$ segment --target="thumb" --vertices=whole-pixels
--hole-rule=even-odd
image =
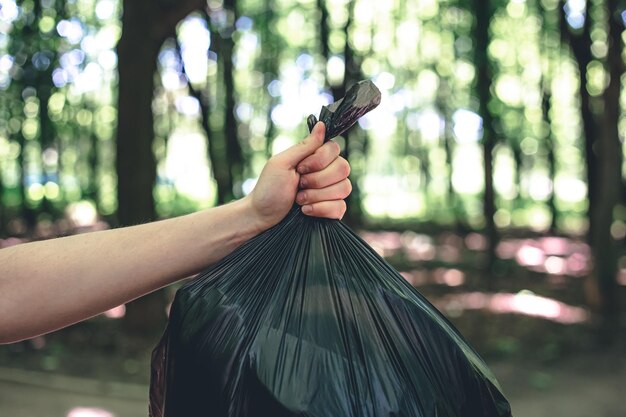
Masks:
[[[277,162],[289,166],[289,168],[295,168],[298,164],[300,162],[308,156],[314,153],[317,149],[323,145],[325,134],[325,126],[323,122],[317,122],[310,134],[301,142],[289,148],[275,156]]]

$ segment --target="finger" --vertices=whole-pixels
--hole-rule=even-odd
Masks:
[[[300,187],[303,189],[307,189],[311,188],[320,189],[339,182],[347,178],[350,173],[350,165],[343,157],[337,157],[331,164],[322,170],[301,176],[300,181]]]
[[[319,148],[311,155],[307,157],[298,164],[297,171],[302,174],[319,171],[330,165],[340,154],[340,147],[335,141],[329,141]]]
[[[325,134],[325,127],[323,122],[318,122],[311,133],[304,140],[273,157],[275,163],[280,164],[290,169],[295,167],[304,159],[308,156],[313,154],[316,150],[322,146]]]
[[[324,201],[306,205],[302,206],[302,212],[307,215],[317,217],[321,217],[333,219],[340,219],[344,216],[346,209],[346,204],[344,200],[334,200],[330,201]]]
[[[296,202],[301,205],[312,204],[324,201],[344,199],[349,195],[352,190],[352,186],[350,180],[346,178],[346,179],[330,186],[320,189],[310,189],[299,191],[296,197]]]

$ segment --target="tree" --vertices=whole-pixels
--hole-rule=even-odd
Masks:
[[[229,201],[242,196],[241,190],[243,178],[243,168],[244,160],[238,134],[238,125],[235,115],[235,92],[234,75],[233,55],[235,44],[234,40],[235,24],[238,17],[236,0],[224,0],[224,10],[226,14],[226,23],[224,27],[220,28],[221,42],[221,54],[218,54],[218,62],[221,62],[224,82],[224,94],[225,98],[224,109],[224,129],[226,145],[226,159],[229,169],[231,189],[226,201]]]
[[[118,204],[117,221],[123,225],[131,225],[155,219],[154,199],[152,193],[156,175],[156,166],[152,149],[152,143],[154,135],[153,124],[152,103],[157,57],[163,42],[170,37],[175,36],[176,25],[191,12],[205,6],[205,2],[200,0],[189,0],[181,2],[162,0],[158,2],[143,0],[125,0],[123,4],[122,35],[117,47],[119,80],[118,103],[117,151],[116,168],[118,179]]]
[[[543,36],[540,41],[540,47],[544,56],[545,62],[543,66],[541,86],[541,101],[544,141],[547,154],[547,158],[550,180],[552,185],[552,189],[547,203],[551,214],[551,218],[550,231],[554,234],[557,230],[558,218],[559,214],[556,206],[555,195],[555,180],[557,169],[555,150],[557,145],[555,136],[553,132],[552,125],[553,120],[550,114],[552,103],[552,89],[551,85],[554,77],[554,66],[560,57],[559,28],[559,22],[560,16],[558,11],[548,10],[541,1],[539,4],[539,12],[542,19],[543,32]]]
[[[219,82],[212,85],[208,79],[206,81],[206,87],[202,90],[195,87],[188,78],[185,68],[183,63],[182,70],[183,74],[187,79],[187,83],[190,93],[198,102],[200,106],[201,116],[201,125],[206,134],[208,155],[211,165],[213,176],[216,182],[217,188],[217,204],[224,204],[233,198],[233,185],[231,172],[229,166],[229,161],[226,149],[226,138],[223,129],[215,127],[211,120],[215,118],[216,109],[217,105],[212,105],[213,92],[216,96],[216,102],[218,98],[217,89]],[[218,60],[223,60],[221,49],[222,41],[215,24],[211,23],[209,17],[205,11],[201,11],[202,15],[210,31],[211,43],[209,52],[214,52]],[[181,48],[177,39],[176,42],[176,47],[182,62]],[[224,71],[217,73],[218,80],[220,75]]]
[[[589,221],[588,238],[593,258],[593,269],[591,277],[595,291],[588,297],[603,316],[606,336],[610,335],[617,322],[618,307],[616,275],[617,271],[617,254],[614,240],[611,235],[611,226],[613,222],[613,214],[619,200],[619,195],[622,183],[621,175],[622,153],[618,127],[621,110],[619,100],[621,89],[621,79],[624,73],[624,63],[621,54],[623,43],[621,36],[624,29],[618,2],[614,0],[608,0],[604,4],[595,7],[605,6],[608,12],[607,33],[608,50],[605,66],[608,70],[609,81],[595,107],[602,106],[603,112],[594,111],[594,103],[588,88],[588,77],[587,70],[593,59],[591,48],[592,44],[592,9],[588,3],[582,29],[578,30],[567,25],[564,11],[561,16],[561,35],[571,49],[578,67],[580,79],[580,110],[583,123],[588,189],[588,217]]]
[[[14,94],[17,99],[37,103],[39,120],[37,139],[41,140],[43,132],[48,133],[47,112],[46,108],[47,102],[42,105],[42,100],[46,100],[49,93],[47,88],[38,88],[41,81],[40,72],[48,70],[52,61],[41,50],[42,44],[41,36],[38,25],[42,15],[42,6],[41,1],[36,1],[30,4],[32,8],[23,8],[23,24],[19,34],[15,33],[11,40],[10,51],[12,55],[20,58],[23,62],[21,68],[15,73],[11,85]],[[16,132],[15,137],[20,149],[18,157],[19,175],[18,185],[20,197],[20,205],[19,214],[26,224],[28,232],[32,231],[37,221],[40,205],[29,201],[27,186],[28,181],[27,144],[29,140],[25,135],[25,129],[20,129]],[[24,119],[24,113],[21,106],[15,106],[13,115],[23,123]]]
[[[342,30],[345,40],[343,52],[344,68],[343,81],[339,84],[329,85],[335,102],[344,97],[348,89],[354,84],[363,78],[360,65],[361,59],[355,55],[350,43],[350,35],[354,22],[354,12],[356,1],[352,1],[347,5],[348,9],[348,16]],[[353,170],[351,175],[352,189],[351,195],[346,199],[348,210],[344,217],[344,221],[349,224],[357,224],[362,223],[363,212],[360,203],[361,199],[357,173]],[[329,12],[325,0],[318,0],[317,5],[320,12],[320,45],[325,62],[328,62],[331,57],[331,52],[329,42],[330,31],[329,18]],[[345,146],[343,152],[343,156],[349,160],[351,147],[358,137],[365,148],[367,140],[367,135],[357,124],[344,134],[345,138]]]
[[[607,328],[612,330],[617,324],[619,311],[616,280],[618,264],[617,248],[611,233],[615,209],[619,201],[619,195],[622,179],[621,171],[622,163],[622,146],[618,128],[621,111],[620,105],[621,83],[625,68],[622,53],[624,45],[622,36],[624,25],[621,14],[622,11],[617,0],[607,0],[608,18],[608,43],[607,62],[609,82],[603,93],[604,108],[601,134],[598,136],[596,152],[602,163],[597,165],[596,183],[590,183],[588,187],[595,188],[596,207],[589,222],[593,225],[590,236],[594,261],[594,270],[601,301],[601,311],[604,316]]]
[[[482,143],[483,147],[484,179],[483,212],[488,243],[486,269],[490,274],[496,259],[496,249],[498,238],[496,226],[494,221],[495,209],[495,192],[493,182],[493,152],[496,141],[496,133],[493,126],[494,119],[489,108],[489,103],[491,96],[491,87],[492,79],[488,53],[488,49],[490,40],[489,29],[493,14],[493,5],[489,2],[484,2],[480,0],[474,0],[475,20],[475,36],[476,44],[474,56],[474,64],[476,68],[476,91],[478,96],[479,106],[478,112],[482,119],[482,126],[483,132]],[[493,280],[490,278],[490,286]]]
[[[260,65],[263,71],[264,81],[264,85],[267,86],[278,77],[278,66],[281,52],[284,48],[285,44],[284,40],[276,34],[274,29],[277,21],[277,17],[270,0],[264,0],[264,13],[259,16],[258,26],[260,27],[261,43]],[[275,95],[268,94],[269,98],[267,105],[266,114],[267,126],[265,130],[265,156],[268,160],[272,155],[272,148],[276,127],[271,117],[273,109],[278,103],[278,97]],[[321,27],[319,31],[328,30]]]
[[[118,201],[117,222],[122,225],[132,225],[156,219],[153,192],[156,176],[156,164],[152,148],[154,133],[152,106],[154,87],[154,76],[157,66],[157,56],[165,39],[175,36],[176,25],[190,13],[207,6],[204,0],[188,0],[179,2],[164,0],[156,2],[148,0],[123,0],[122,34],[117,47],[118,59],[118,115],[116,165],[118,184]],[[157,292],[129,304],[125,323],[131,331],[147,334],[160,329],[165,318],[164,311],[165,302],[162,292]]]

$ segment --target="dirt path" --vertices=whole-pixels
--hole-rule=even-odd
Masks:
[[[116,417],[147,417],[147,387],[131,384],[114,383],[85,378],[78,378],[39,372],[0,368],[0,417],[67,417],[74,410],[72,417],[111,417],[105,413],[95,414],[76,413],[78,408],[89,408],[105,411]]]
[[[616,354],[579,356],[562,361],[557,365],[540,367],[532,364],[524,365],[503,363],[495,364],[492,368],[498,377],[509,400],[515,417],[626,417],[626,352],[621,356]]]
[[[515,417],[626,417],[626,355],[609,354],[581,355],[564,360],[552,366],[540,366],[532,364],[494,363],[492,367],[510,400]],[[74,417],[145,417],[147,413],[147,386],[115,383],[79,378],[0,368],[0,417],[68,417],[71,410],[81,407],[100,409],[111,414],[78,414]]]

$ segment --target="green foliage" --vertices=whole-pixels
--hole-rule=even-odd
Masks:
[[[331,90],[342,82],[346,69],[346,41],[363,76],[374,80],[384,93],[382,106],[361,122],[368,140],[357,139],[351,159],[366,215],[376,218],[403,219],[415,218],[440,224],[463,224],[479,228],[485,224],[481,208],[483,188],[481,138],[483,126],[475,90],[476,75],[474,27],[476,19],[470,3],[459,0],[432,0],[383,2],[356,0],[353,9],[344,1],[242,0],[237,5],[233,50],[236,130],[243,157],[243,180],[233,185],[235,195],[249,192],[267,157],[305,136],[304,118],[331,100]],[[0,147],[1,202],[6,208],[59,215],[66,204],[83,199],[94,200],[100,213],[110,215],[116,208],[113,136],[117,118],[115,103],[117,83],[115,47],[121,33],[121,4],[118,0],[6,1],[0,20]],[[498,228],[525,227],[543,231],[553,223],[564,232],[584,231],[586,207],[585,158],[578,98],[579,73],[570,52],[559,40],[559,4],[556,0],[530,1],[492,1],[494,13],[489,26],[488,60],[493,73],[489,110],[493,116],[497,141],[494,153],[495,221]],[[155,154],[158,162],[155,196],[159,215],[171,215],[216,203],[218,190],[208,152],[222,152],[217,139],[224,129],[225,111],[223,69],[219,48],[224,24],[234,18],[215,1],[208,21],[203,13],[193,13],[178,25],[177,42],[165,42],[159,57],[153,106],[155,117]],[[587,70],[587,87],[592,97],[601,95],[608,82],[604,61],[607,49],[607,28],[601,23],[607,11],[596,1],[590,10],[595,23],[591,31],[593,59]],[[328,10],[327,62],[320,45],[320,3]],[[210,133],[202,126],[201,112],[208,111]]]

